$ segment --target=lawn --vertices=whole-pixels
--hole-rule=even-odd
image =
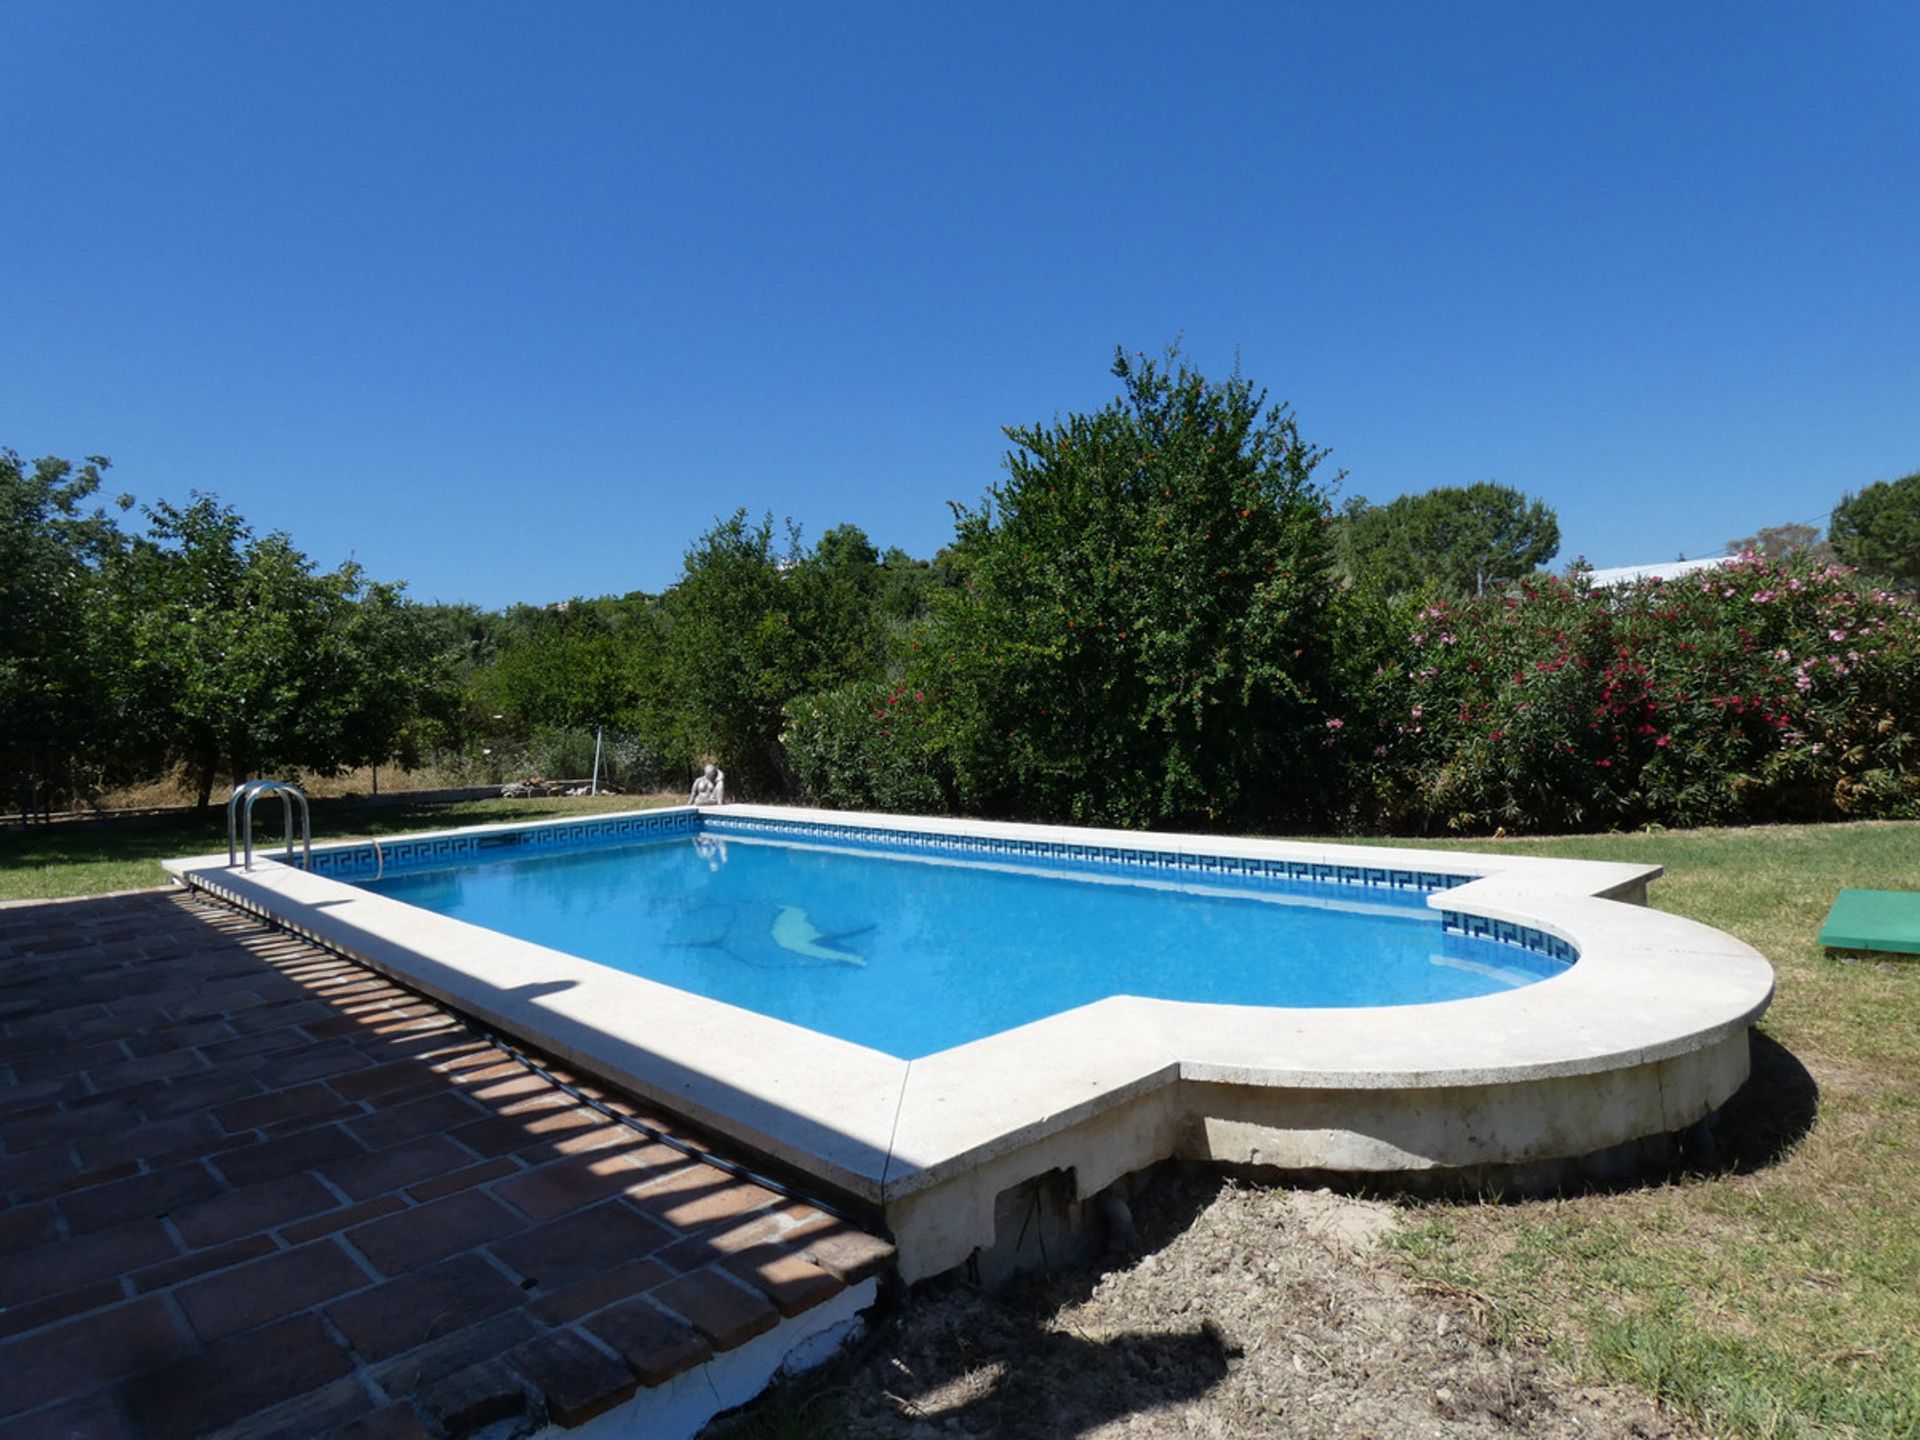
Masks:
[[[167,858],[223,851],[227,843],[223,803],[203,814],[65,823],[0,830],[0,901],[98,894],[165,884],[170,880],[159,862]],[[312,809],[314,843],[490,822],[510,822],[675,804],[683,796],[658,794],[517,800],[487,800],[427,806],[315,800]],[[255,808],[256,852],[269,852],[283,835],[279,803],[269,797]]]
[[[1433,1279],[1471,1287],[1510,1324],[1545,1337],[1575,1373],[1632,1381],[1719,1431],[1759,1437],[1920,1437],[1920,961],[1840,962],[1823,954],[1816,933],[1839,887],[1920,888],[1920,823],[1868,823],[1471,843],[1448,848],[1662,863],[1669,874],[1652,888],[1652,904],[1726,930],[1760,949],[1777,967],[1778,995],[1756,1038],[1754,1080],[1718,1118],[1721,1164],[1715,1172],[1549,1201],[1422,1206],[1401,1243],[1406,1261]]]
[[[1508,1332],[1543,1338],[1572,1374],[1634,1383],[1718,1432],[1758,1437],[1920,1437],[1920,959],[1842,963],[1819,949],[1815,936],[1837,889],[1920,887],[1920,822],[1439,843],[1444,848],[1660,863],[1669,873],[1653,887],[1651,903],[1739,935],[1775,963],[1779,993],[1755,1040],[1755,1078],[1718,1118],[1719,1164],[1703,1172],[1650,1178],[1636,1185],[1548,1200],[1412,1205],[1397,1258],[1418,1277],[1479,1298]],[[0,834],[0,898],[71,895],[161,883],[160,857],[222,847],[225,820],[213,817],[139,825],[78,825]],[[679,797],[496,801],[422,809],[316,806],[316,840],[664,803]]]

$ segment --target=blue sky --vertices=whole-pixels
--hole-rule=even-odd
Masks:
[[[1104,402],[1114,345],[1155,351],[1177,337],[1202,369],[1243,371],[1295,406],[1303,430],[1368,498],[1493,478],[1547,499],[1561,514],[1564,551],[1606,566],[1709,553],[1759,525],[1822,518],[1843,492],[1920,466],[1920,7],[1719,5],[775,6],[10,3],[0,4],[0,181],[11,212],[0,238],[0,442],[25,454],[110,455],[113,485],[147,500],[209,489],[329,565],[349,555],[422,597],[495,604],[664,587],[693,536],[735,506],[797,518],[813,534],[844,519],[922,555],[951,538],[947,500],[974,501],[999,473],[1002,427]]]

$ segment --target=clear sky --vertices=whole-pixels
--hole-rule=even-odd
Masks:
[[[1001,429],[1105,401],[1114,345],[1156,351],[1177,337],[1202,369],[1243,371],[1294,405],[1304,431],[1368,498],[1496,478],[1557,507],[1567,558],[1619,565],[1710,553],[1762,524],[1821,519],[1844,491],[1920,467],[1920,5],[1887,4],[842,5],[1,2],[0,442],[25,454],[110,455],[112,486],[148,500],[208,489],[329,565],[349,555],[422,598],[499,603],[664,587],[691,538],[736,506],[796,518],[814,535],[843,519],[921,555],[951,538],[947,500],[975,500],[1000,472]]]

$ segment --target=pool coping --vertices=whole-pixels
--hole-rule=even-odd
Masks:
[[[986,834],[1054,843],[1412,870],[1471,878],[1427,898],[1436,909],[1538,929],[1573,944],[1581,959],[1562,975],[1491,996],[1410,1006],[1307,1010],[1111,997],[911,1062],[430,912],[268,859],[249,871],[228,866],[225,853],[164,862],[175,878],[277,922],[860,1199],[886,1208],[981,1164],[1183,1082],[1306,1092],[1509,1087],[1644,1068],[1721,1047],[1764,1013],[1774,991],[1771,965],[1748,945],[1709,927],[1637,904],[1661,866],[1304,842],[1178,835],[729,804],[719,815],[955,836]],[[550,820],[429,832],[438,836],[493,834],[575,822]]]

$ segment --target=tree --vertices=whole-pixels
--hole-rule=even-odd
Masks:
[[[320,574],[284,533],[257,538],[238,514],[210,496],[198,495],[183,509],[162,501],[149,510],[150,530],[114,560],[108,575],[116,689],[127,723],[126,748],[153,772],[175,763],[187,766],[204,807],[220,774],[238,779],[282,767],[332,773],[345,766],[382,762],[405,748],[408,726],[446,687],[428,624],[402,603],[396,586],[370,586],[358,565]]]
[[[1834,550],[1841,561],[1903,589],[1920,589],[1920,471],[1897,480],[1878,482],[1845,496],[1830,514],[1829,532]]]
[[[640,701],[643,671],[637,647],[621,642],[600,614],[586,606],[569,605],[567,609],[550,611],[542,623],[525,631],[486,673],[481,688],[483,698],[502,713],[511,727],[522,732],[542,728],[587,728],[628,722]]]
[[[114,746],[114,725],[96,654],[101,633],[102,571],[124,546],[125,537],[103,509],[86,510],[85,503],[99,489],[108,460],[95,456],[78,465],[51,456],[27,467],[13,450],[0,449],[0,770],[24,811],[50,802],[55,790],[67,796],[90,789],[89,778],[101,773]]]
[[[1312,789],[1310,777],[1329,720],[1318,694],[1327,666],[1322,618],[1331,592],[1325,496],[1311,478],[1326,453],[1303,442],[1292,414],[1238,375],[1215,383],[1169,354],[1164,363],[1118,353],[1113,368],[1122,392],[1101,411],[1008,430],[1007,476],[975,510],[956,506],[958,587],[940,594],[920,673],[946,739],[966,805],[991,813],[1127,825],[1257,819],[1288,811]]]
[[[1513,488],[1488,481],[1463,487],[1440,487],[1421,494],[1400,497],[1384,506],[1372,506],[1359,496],[1349,501],[1342,511],[1341,550],[1349,576],[1375,575],[1402,592],[1427,585],[1453,596],[1480,595],[1514,582],[1554,558],[1561,540],[1554,510]]]
[[[1776,526],[1761,527],[1755,534],[1728,541],[1726,547],[1728,554],[1738,555],[1750,553],[1773,558],[1784,558],[1797,555],[1823,562],[1833,559],[1833,549],[1817,526],[1798,523],[1790,523]]]
[[[417,765],[428,746],[443,737],[454,721],[461,697],[450,655],[433,620],[405,597],[403,585],[367,581],[331,630],[329,652],[336,657],[323,700],[307,713],[308,768],[323,769],[329,753],[338,767],[376,766],[391,761],[407,769]],[[358,566],[342,567],[353,581],[361,580]],[[323,720],[332,730],[317,733]]]
[[[691,761],[716,756],[744,794],[785,795],[793,788],[782,740],[789,702],[805,693],[828,690],[879,667],[886,639],[873,599],[880,579],[873,548],[857,526],[836,526],[811,553],[791,526],[783,548],[776,546],[771,516],[754,525],[743,510],[718,523],[687,552],[681,579],[661,597],[661,662],[656,670],[651,706],[666,749]]]
[[[884,618],[889,577],[879,553],[859,526],[844,524],[828,529],[810,552],[793,542],[792,561],[782,574],[785,602],[794,624],[798,667],[792,674],[788,698],[803,691],[832,688],[852,678],[877,674],[887,665],[888,633]]]
[[[444,655],[457,675],[466,680],[492,664],[499,658],[504,643],[505,625],[500,612],[482,610],[473,604],[436,602],[424,604],[414,603],[409,607],[432,634],[436,651]]]
[[[821,568],[860,579],[870,574],[880,561],[880,555],[862,528],[849,522],[827,529],[814,548],[810,559]]]

